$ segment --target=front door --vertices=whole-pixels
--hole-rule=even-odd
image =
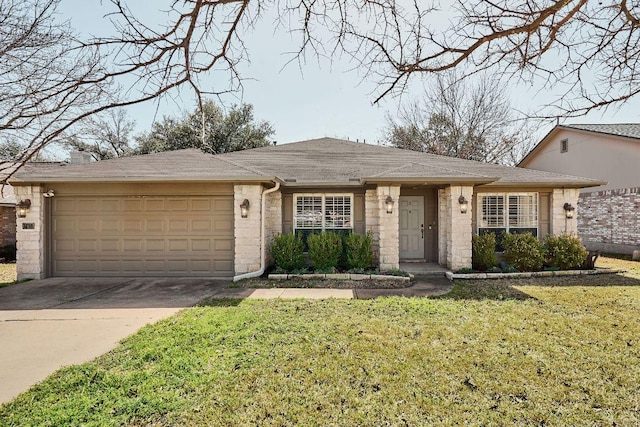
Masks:
[[[399,211],[399,224],[400,230],[399,234],[400,254],[399,252],[400,259],[424,259],[424,196],[401,196],[399,199],[400,210]]]

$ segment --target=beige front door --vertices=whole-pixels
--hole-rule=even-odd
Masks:
[[[233,227],[233,195],[173,195],[159,194],[143,195],[67,195],[61,190],[52,200],[51,224],[52,276],[181,276],[229,277],[233,275],[234,244]],[[178,190],[190,190],[186,186]]]
[[[399,199],[399,228],[400,259],[424,259],[424,196],[401,196]]]

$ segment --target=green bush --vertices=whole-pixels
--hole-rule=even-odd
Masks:
[[[304,262],[303,252],[304,246],[302,239],[292,233],[286,233],[275,236],[272,241],[270,250],[276,266],[276,268],[289,272],[299,269],[303,266]]]
[[[549,235],[544,240],[544,245],[546,253],[546,261],[549,266],[558,268],[564,270],[581,266],[588,254],[588,252],[581,242],[578,236],[570,234],[564,233],[561,235]]]
[[[480,271],[485,271],[492,268],[496,265],[496,258],[495,254],[496,248],[496,239],[494,233],[488,233],[481,235],[474,235],[472,241],[472,260],[473,268]]]
[[[348,269],[367,269],[371,267],[373,263],[372,241],[372,237],[370,233],[367,233],[366,235],[351,233],[344,238],[346,264]]]
[[[534,236],[529,232],[518,234],[512,234],[508,233],[504,234],[503,241],[504,253],[506,260],[520,271],[537,271],[541,270],[544,263],[544,249],[542,243]]]
[[[340,235],[332,232],[320,232],[322,233],[312,234],[307,237],[308,253],[309,259],[311,260],[316,271],[321,271],[333,269],[337,267],[342,254],[342,239]]]

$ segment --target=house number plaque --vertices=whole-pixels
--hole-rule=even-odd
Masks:
[[[23,223],[22,225],[22,229],[25,230],[34,230],[35,228],[35,223]]]

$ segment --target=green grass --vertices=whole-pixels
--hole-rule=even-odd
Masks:
[[[177,425],[362,426],[385,425],[637,425],[640,421],[640,280],[611,276],[587,287],[567,280],[560,286],[549,286],[551,282],[517,281],[518,287],[498,280],[485,287],[478,282],[458,284],[450,295],[434,299],[330,300],[326,301],[278,300],[211,301],[210,305],[191,309],[142,330],[113,351],[91,363],[63,369],[0,409],[0,425],[130,425]]]
[[[16,263],[4,263],[0,265],[0,288],[6,286],[16,283]]]

